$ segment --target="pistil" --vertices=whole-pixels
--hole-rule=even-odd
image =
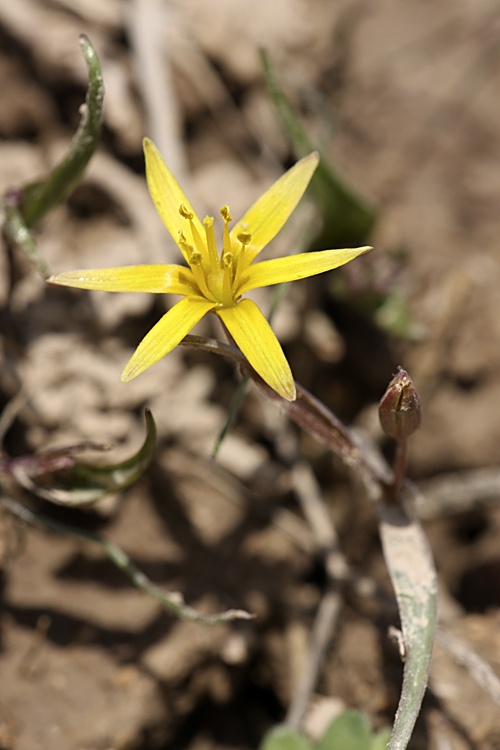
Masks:
[[[233,294],[232,275],[233,256],[231,252],[225,252],[222,257],[223,273],[223,307],[229,307],[234,304]]]
[[[235,291],[239,284],[242,272],[243,272],[245,264],[245,252],[246,246],[250,243],[251,239],[251,234],[242,232],[238,234],[237,239],[240,241],[241,245],[240,253],[239,253],[237,261],[237,266],[233,282],[233,287]]]
[[[203,222],[205,227],[206,238],[209,257],[210,265],[212,273],[215,273],[219,270],[220,266],[217,250],[213,225],[214,220],[213,217],[206,216]]]

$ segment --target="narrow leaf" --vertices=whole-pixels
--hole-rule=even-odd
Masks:
[[[249,379],[245,377],[241,380],[228,408],[227,415],[225,423],[218,436],[212,453],[212,459],[216,459],[223,442],[228,432],[231,428],[235,420],[238,415],[245,398],[248,389]]]
[[[364,244],[376,221],[376,211],[344,181],[322,155],[320,163],[310,183],[322,212],[323,226],[322,235],[314,240],[314,248],[319,249]],[[273,103],[292,148],[297,157],[302,157],[318,148],[310,139],[298,114],[287,97],[267,54],[262,50],[261,59],[264,78],[269,95]]]
[[[396,595],[401,621],[406,656],[402,691],[388,750],[404,750],[409,742],[427,684],[436,625],[437,603],[437,579],[434,565],[423,530],[418,522],[409,518],[401,508],[380,505],[379,509],[380,531],[385,559]]]
[[[30,185],[22,190],[21,201],[21,210],[27,226],[31,227],[46,214],[60,203],[69,195],[79,182],[83,173],[99,142],[101,130],[104,89],[100,64],[95,50],[86,36],[82,34],[79,40],[89,72],[89,81],[85,104],[83,105],[79,127],[73,138],[68,154],[54,169],[47,179]]]
[[[239,609],[232,609],[213,614],[204,614],[189,605],[185,604],[182,595],[178,592],[167,592],[153,582],[139,569],[122,549],[106,538],[77,527],[59,522],[41,514],[33,512],[12,498],[0,494],[0,507],[6,509],[13,515],[26,523],[53,531],[60,534],[85,540],[98,544],[115,566],[123,572],[131,581],[135,587],[157,600],[163,608],[183,619],[199,622],[209,625],[241,619],[246,620],[254,619],[254,615]]]

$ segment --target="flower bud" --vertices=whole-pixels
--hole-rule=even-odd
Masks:
[[[419,395],[406,371],[399,367],[397,375],[392,379],[379,405],[379,416],[382,428],[387,435],[398,441],[405,441],[421,424],[421,404]]]

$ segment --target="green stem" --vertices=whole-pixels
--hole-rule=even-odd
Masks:
[[[240,381],[229,406],[225,423],[217,438],[212,454],[212,459],[215,460],[221,447],[222,443],[233,424],[240,410],[245,398],[249,382],[249,377],[245,377]]]

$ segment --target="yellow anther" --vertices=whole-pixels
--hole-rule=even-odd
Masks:
[[[197,250],[201,257],[207,261],[206,266],[207,264],[206,272],[208,273],[209,270],[208,265],[208,259],[206,259],[206,252],[203,241],[200,236],[193,221],[194,214],[187,210],[184,204],[181,204],[179,208],[179,212],[181,216],[189,221],[193,240]],[[188,249],[193,247],[188,244],[184,234],[181,229],[179,232],[179,245],[187,261],[190,262],[190,258]]]
[[[222,214],[223,219],[226,224],[233,221],[229,210],[229,208],[227,205],[224,205],[220,210],[221,216]]]
[[[183,249],[188,250],[193,247],[189,245],[187,239],[182,231],[179,231],[179,237],[178,241],[179,245],[181,245]]]
[[[193,246],[188,246],[189,250],[191,250],[190,256],[189,258],[189,262],[191,266],[198,266],[201,264],[202,260],[202,254],[191,247]]]
[[[243,246],[245,246],[249,244],[251,240],[251,234],[243,232],[237,235],[237,239],[240,241]]]
[[[192,220],[194,215],[192,212],[188,211],[184,204],[181,204],[179,208],[179,214],[184,218],[190,220]]]
[[[233,263],[233,257],[232,253],[229,252],[224,254],[222,259],[222,263],[225,268],[231,268]]]
[[[189,263],[190,253],[193,248],[189,245],[187,240],[183,232],[179,230],[178,244],[185,259]]]

